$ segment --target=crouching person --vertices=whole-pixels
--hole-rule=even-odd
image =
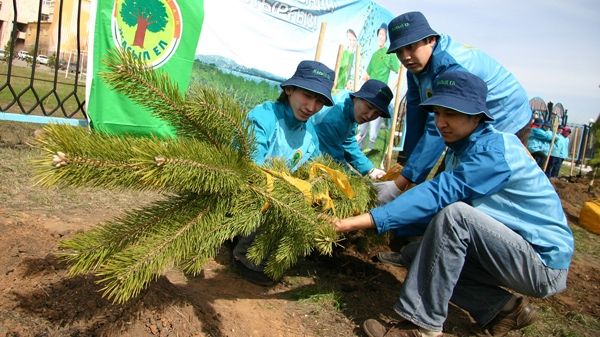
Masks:
[[[323,109],[313,117],[313,120],[318,137],[321,152],[328,154],[341,164],[348,164],[363,176],[367,175],[372,179],[382,178],[386,172],[375,167],[371,161],[362,151],[356,139],[356,131],[358,125],[372,121],[379,117],[390,118],[389,105],[393,97],[391,89],[383,82],[371,79],[365,82],[359,91],[353,93],[345,92],[337,96],[335,104],[331,107]]]
[[[313,125],[310,121],[311,117],[325,106],[333,106],[333,100],[331,94],[335,73],[324,64],[314,61],[300,61],[293,76],[281,84],[282,91],[277,101],[267,101],[255,107],[248,113],[247,118],[252,126],[256,147],[251,159],[258,165],[263,166],[269,159],[278,158],[284,160],[291,172],[296,171],[299,167],[320,155],[318,137]],[[237,270],[243,278],[253,283],[264,286],[273,286],[276,282],[264,273],[265,262],[258,265],[249,260],[246,256],[255,239],[255,232],[248,236],[239,237],[233,251],[234,261]]]
[[[492,336],[504,336],[510,331],[530,325],[537,319],[534,309],[521,294],[536,297],[547,297],[566,289],[567,274],[573,252],[573,237],[563,212],[559,198],[544,173],[530,156],[515,135],[497,131],[488,123],[492,118],[486,108],[487,86],[481,79],[467,72],[450,71],[439,76],[434,83],[433,96],[422,103],[426,111],[434,111],[436,126],[449,148],[443,173],[412,188],[388,203],[362,215],[334,221],[335,230],[342,233],[374,227],[380,234],[391,230],[400,236],[424,236],[410,261],[410,268],[393,310],[405,320],[391,326],[372,319],[365,321],[362,326],[368,336],[442,336],[443,324],[447,317],[449,301],[462,308]]]

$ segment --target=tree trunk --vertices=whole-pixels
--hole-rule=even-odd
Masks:
[[[137,46],[141,48],[145,47],[144,46],[144,42],[146,30],[147,30],[148,22],[145,18],[140,16],[138,19],[137,27],[133,44],[133,46]]]

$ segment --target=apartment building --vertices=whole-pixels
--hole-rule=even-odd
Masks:
[[[87,44],[89,31],[88,26],[91,0],[18,0],[16,10],[11,0],[0,0],[0,49],[4,49],[12,39],[14,27],[16,31],[13,42],[15,55],[20,50],[33,51],[37,40],[38,54],[55,55],[60,49],[60,58],[65,59],[80,51],[84,56],[87,52]],[[79,21],[79,40],[77,34]]]

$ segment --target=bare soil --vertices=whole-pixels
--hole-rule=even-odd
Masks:
[[[365,336],[359,326],[367,318],[396,319],[391,308],[395,302],[407,269],[375,263],[372,257],[379,251],[389,250],[388,242],[369,235],[356,235],[346,240],[344,249],[337,249],[332,257],[310,256],[294,267],[278,285],[268,288],[254,285],[240,278],[230,263],[230,250],[225,245],[217,258],[208,263],[201,276],[188,277],[176,270],[169,270],[138,297],[123,305],[113,304],[103,298],[95,277],[69,277],[66,266],[57,256],[57,243],[63,238],[101,223],[132,207],[139,207],[160,197],[149,193],[87,189],[48,189],[35,186],[31,178],[29,162],[37,153],[27,145],[36,127],[0,122],[0,253],[0,336],[141,336],[290,336]],[[600,245],[598,237],[576,226],[580,206],[588,199],[600,197],[600,190],[596,185],[588,192],[590,180],[583,177],[554,181],[575,234],[579,247],[570,271],[568,291],[548,299],[531,299],[543,318],[524,331],[512,332],[509,336],[600,336]],[[452,306],[444,331],[454,336],[470,336],[476,332],[467,315]]]

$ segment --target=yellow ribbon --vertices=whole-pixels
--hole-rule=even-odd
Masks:
[[[340,172],[322,164],[314,163],[310,166],[310,171],[309,175],[310,179],[315,178],[318,174],[322,173],[326,173],[331,177],[333,181],[343,192],[350,199],[354,197],[354,193],[347,177],[344,173]]]
[[[267,177],[267,188],[268,192],[273,192],[273,176],[280,178],[296,188],[304,195],[306,201],[310,203],[314,202],[321,205],[324,211],[331,209],[335,212],[334,204],[330,196],[325,192],[321,192],[313,195],[311,191],[312,186],[310,182],[297,178],[291,176],[285,173],[280,172],[264,168],[261,168]],[[334,182],[348,198],[353,198],[354,194],[347,176],[343,173],[321,164],[315,163],[311,165],[309,172],[309,179],[312,180],[320,174],[326,174],[330,176]],[[261,209],[261,212],[265,212],[270,206],[269,202],[266,202]]]
[[[273,191],[274,187],[273,177],[268,173],[263,171],[265,173],[267,181],[267,192],[271,193]],[[269,201],[266,201],[264,205],[263,205],[261,209],[261,213],[263,213],[267,211],[270,206],[270,205]]]

